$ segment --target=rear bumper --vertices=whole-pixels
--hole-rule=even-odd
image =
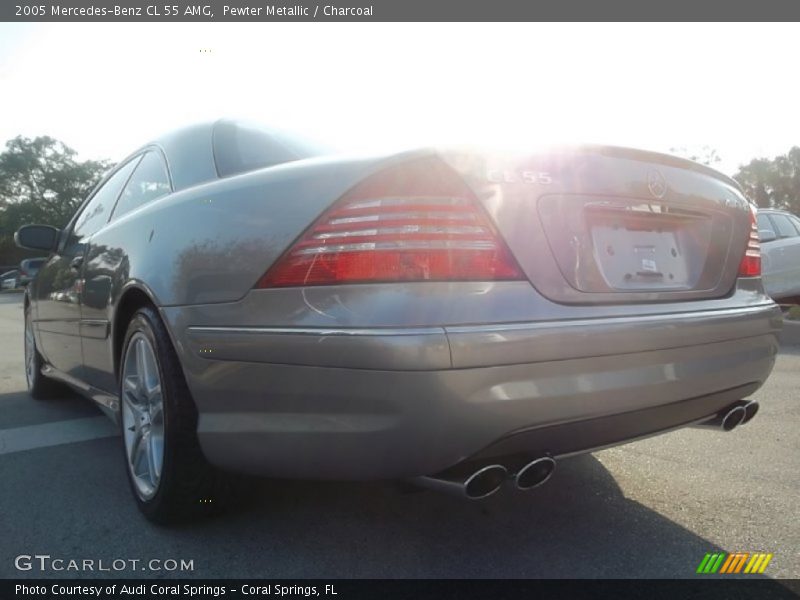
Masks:
[[[780,310],[773,304],[752,307],[672,314],[486,325],[412,328],[188,327],[185,333],[188,349],[197,357],[206,359],[361,369],[402,370],[432,370],[482,367],[617,355],[722,342],[778,332],[781,326]]]
[[[556,456],[622,442],[700,420],[758,388],[773,368],[781,319],[779,309],[773,304],[737,309],[642,317],[624,317],[532,324],[404,329],[186,328],[176,331],[188,382],[200,412],[199,439],[208,459],[221,467],[264,475],[328,479],[389,479],[436,473],[466,459],[503,452],[548,452]]]

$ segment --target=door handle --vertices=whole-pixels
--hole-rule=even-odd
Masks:
[[[70,261],[69,265],[70,269],[77,271],[81,269],[84,260],[83,256],[76,256]]]

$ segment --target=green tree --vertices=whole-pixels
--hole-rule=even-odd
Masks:
[[[63,227],[100,177],[112,165],[106,160],[93,160],[79,161],[75,150],[49,136],[42,136],[31,139],[19,136],[7,142],[5,150],[0,155],[0,265],[9,265],[18,262],[20,258],[32,255],[16,248],[13,243],[13,233],[22,225],[29,223],[49,224],[58,227]]]
[[[747,196],[756,202],[761,207],[770,207],[786,209],[796,213],[800,213],[800,147],[795,146],[785,154],[772,159],[761,158],[752,160],[746,165],[741,166],[738,172],[734,177],[742,186]]]

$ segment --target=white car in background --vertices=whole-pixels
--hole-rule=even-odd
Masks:
[[[788,212],[774,209],[759,209],[757,219],[762,255],[762,277],[766,291],[774,299],[786,299],[800,296],[800,218]]]
[[[12,270],[7,272],[0,274],[0,289],[6,290],[7,289],[14,289],[18,286],[19,276],[19,270]]]

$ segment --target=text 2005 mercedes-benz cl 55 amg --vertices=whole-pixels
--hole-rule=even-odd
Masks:
[[[546,481],[559,458],[694,424],[729,430],[752,418],[759,406],[745,399],[767,379],[775,360],[781,311],[763,292],[755,213],[733,180],[709,168],[671,156],[614,147],[580,146],[525,153],[427,149],[364,157],[327,155],[287,134],[224,119],[180,130],[134,152],[102,180],[64,230],[28,225],[17,233],[18,245],[51,253],[24,296],[26,372],[31,395],[43,398],[64,382],[98,402],[120,425],[127,471],[137,504],[150,519],[165,522],[215,505],[200,501],[223,494],[226,470],[280,477],[355,480],[395,479],[482,499],[506,484],[526,491]]]

